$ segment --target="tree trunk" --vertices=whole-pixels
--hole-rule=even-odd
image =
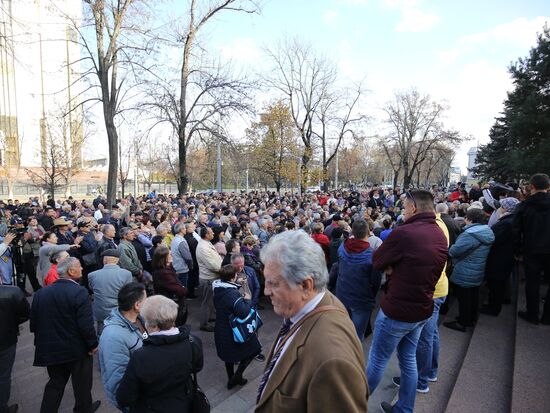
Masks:
[[[118,153],[118,135],[114,124],[114,120],[108,102],[103,102],[105,122],[108,137],[109,157],[107,191],[107,204],[109,207],[116,202],[117,178],[119,164]]]
[[[178,154],[179,176],[177,182],[179,195],[182,195],[187,192],[189,180],[187,175],[186,168],[187,158],[186,160],[187,152],[185,142],[185,134],[182,139],[181,136],[179,140],[178,150]]]
[[[125,196],[125,184],[126,180],[121,180],[121,197],[124,198]]]
[[[394,171],[393,184],[393,188],[397,187],[397,185],[399,177],[400,170],[396,171]]]
[[[7,183],[8,191],[8,199],[13,199],[14,197],[14,181],[10,179],[6,179]]]
[[[301,170],[301,193],[304,194],[307,188],[308,180],[308,175],[309,171],[308,164],[312,154],[312,150],[311,146],[306,146],[305,145],[304,150],[302,157]]]

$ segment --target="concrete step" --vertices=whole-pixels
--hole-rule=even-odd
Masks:
[[[453,321],[457,314],[457,303],[455,302],[451,307],[448,313],[440,316],[439,324],[440,342],[440,353],[438,374],[438,378],[437,382],[429,383],[430,393],[422,394],[417,393],[414,411],[420,413],[444,413],[452,393],[469,346],[472,335],[471,329],[464,333],[458,332],[445,327],[441,324],[446,321]]]
[[[521,319],[517,319],[515,335],[515,352],[513,378],[513,388],[511,398],[511,413],[546,413],[550,411],[550,326],[541,325],[536,326]],[[525,284],[522,280],[519,285],[518,310],[525,310]],[[541,297],[545,297],[548,285],[541,287]],[[542,302],[541,304],[541,315],[542,313]]]
[[[464,413],[481,413],[506,412],[510,411],[512,384],[515,332],[515,321],[516,305],[505,305],[499,317],[486,316],[481,314],[473,333],[469,346],[445,411],[449,413],[459,412]]]

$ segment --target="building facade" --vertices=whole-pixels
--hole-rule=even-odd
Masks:
[[[60,146],[75,166],[82,166],[82,146],[84,134],[81,109],[77,105],[82,89],[80,79],[80,50],[77,29],[82,17],[81,2],[73,0],[0,0],[0,75],[1,79],[0,120],[0,137],[2,141],[2,165],[5,169],[18,164],[25,166],[41,166],[49,163],[53,145]]]

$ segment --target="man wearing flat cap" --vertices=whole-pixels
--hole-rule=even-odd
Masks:
[[[88,280],[90,288],[93,292],[94,300],[92,305],[94,317],[97,324],[97,330],[99,336],[103,329],[103,323],[114,308],[117,308],[118,304],[117,298],[120,289],[125,285],[132,282],[132,275],[130,271],[119,267],[120,251],[116,249],[107,249],[101,254],[103,262],[103,268],[93,272],[88,275]]]

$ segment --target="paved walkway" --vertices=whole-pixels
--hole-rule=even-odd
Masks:
[[[12,377],[12,387],[10,404],[18,403],[20,413],[34,413],[39,411],[44,387],[48,379],[46,368],[40,367],[33,367],[34,351],[33,336],[29,330],[28,322],[22,325]],[[189,303],[189,318],[188,322],[194,333],[203,340],[205,365],[203,369],[198,376],[199,383],[209,398],[213,407],[223,402],[233,394],[239,391],[239,387],[228,391],[226,387],[227,380],[224,364],[216,355],[213,333],[206,333],[198,330],[198,317],[200,302],[192,299]],[[266,301],[266,309],[261,311],[264,325],[260,332],[260,339],[267,352],[280,326],[280,318],[273,313],[272,308]],[[98,369],[97,356],[94,361],[94,379],[92,391],[93,399],[102,401],[100,412],[110,413],[118,411],[106,400]],[[72,412],[74,400],[70,381],[66,388],[60,412],[65,413]],[[254,361],[245,373],[245,377],[249,377],[252,381],[263,372],[264,363]],[[255,395],[257,387],[254,382],[244,387]]]

